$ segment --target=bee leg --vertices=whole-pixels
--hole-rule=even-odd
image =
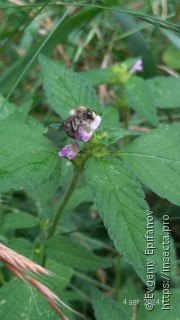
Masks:
[[[72,128],[74,131],[75,132],[76,132],[80,124],[80,118],[79,120],[76,116],[71,122],[72,124]]]

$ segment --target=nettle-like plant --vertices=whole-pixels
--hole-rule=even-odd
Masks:
[[[168,85],[164,78],[154,78],[150,80],[144,80],[134,75],[133,66],[128,67],[121,65],[117,65],[110,69],[85,72],[81,75],[53,62],[42,55],[40,59],[43,76],[44,89],[50,106],[61,118],[65,122],[68,118],[71,110],[81,106],[94,111],[94,120],[87,126],[79,125],[76,139],[60,140],[60,146],[56,145],[44,136],[44,126],[28,114],[32,103],[27,103],[17,109],[13,104],[1,101],[0,128],[1,149],[0,154],[0,189],[3,194],[12,190],[23,190],[33,198],[38,209],[38,217],[19,211],[7,214],[3,217],[2,226],[4,238],[8,230],[23,228],[34,228],[32,235],[35,244],[31,248],[42,257],[43,264],[62,279],[53,279],[51,284],[56,292],[62,295],[62,290],[69,283],[73,273],[73,268],[85,271],[91,269],[106,268],[112,265],[112,259],[105,259],[97,256],[73,239],[62,233],[68,230],[61,228],[60,219],[65,218],[65,214],[84,202],[94,203],[94,210],[98,212],[117,251],[134,270],[145,284],[147,284],[147,259],[153,260],[154,266],[154,280],[159,279],[162,271],[163,255],[162,245],[164,235],[161,222],[153,217],[153,229],[154,249],[153,253],[145,254],[147,247],[147,216],[150,209],[145,199],[145,195],[141,183],[149,188],[159,196],[167,199],[176,205],[180,205],[180,124],[176,123],[152,129],[137,138],[137,132],[119,127],[116,119],[114,125],[110,113],[103,109],[99,100],[92,86],[103,82],[116,85],[123,84],[124,95],[132,108],[154,126],[158,126],[157,108],[162,106],[163,95],[169,108],[175,97],[170,98],[166,89]],[[130,319],[130,315],[124,310],[124,306],[101,294],[94,288],[92,292],[92,301],[97,319]],[[16,295],[16,302],[14,308],[18,314],[27,308],[25,292],[21,287],[17,290],[17,281],[11,281],[0,290],[1,299],[5,299],[6,303],[0,305],[4,311],[4,319],[8,319],[8,298],[12,302],[14,291]],[[63,197],[57,200],[48,216],[44,213],[40,204],[51,198],[59,186],[63,191]],[[171,239],[170,244],[170,279],[176,281],[176,259],[174,246]],[[14,245],[10,242],[5,243],[18,251],[18,243],[21,254],[28,252],[22,249],[25,243],[20,241]],[[46,306],[38,299],[40,313],[43,305],[43,316],[46,312]],[[179,80],[171,77],[166,81],[174,81],[173,89]],[[172,300],[176,295],[176,289],[172,289]],[[51,313],[51,319],[56,319],[58,315]],[[158,92],[157,83],[161,85],[161,93]],[[137,64],[136,71],[141,70],[141,65]],[[112,118],[118,114],[116,108]],[[124,102],[124,110],[128,111],[127,106]],[[98,117],[98,124],[93,125]]]

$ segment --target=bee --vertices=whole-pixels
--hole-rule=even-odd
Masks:
[[[91,122],[93,122],[96,116],[96,112],[95,111],[90,109],[83,106],[79,106],[78,108],[72,109],[70,117],[61,125],[61,129],[63,129],[69,137],[76,139],[77,137],[78,132],[79,128],[87,125],[87,126],[91,124]]]

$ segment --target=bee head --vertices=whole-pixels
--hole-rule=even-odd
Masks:
[[[86,113],[86,117],[91,120],[94,120],[96,116],[96,112],[94,110],[88,109],[87,109]]]
[[[70,113],[71,116],[82,115],[84,115],[87,119],[92,121],[94,120],[96,116],[96,112],[93,110],[89,108],[87,108],[83,106],[80,106],[76,108],[71,110]]]

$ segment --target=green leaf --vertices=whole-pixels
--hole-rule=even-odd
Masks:
[[[1,94],[0,97],[0,120],[7,118],[8,116],[14,113],[14,111],[18,108],[15,105],[7,101],[6,100]]]
[[[97,138],[103,143],[107,145],[113,144],[117,142],[120,139],[124,137],[129,135],[133,135],[134,133],[123,128],[104,128],[100,130],[99,130],[97,134]]]
[[[103,84],[112,84],[116,83],[116,77],[113,68],[115,66],[113,66],[109,68],[91,69],[83,71],[81,73],[83,76],[85,78],[90,82],[92,86],[97,86]],[[127,69],[129,69],[129,71],[137,60],[137,58],[130,58],[123,61],[124,62],[118,64],[121,69],[121,64],[125,65],[123,64],[127,65]],[[108,109],[108,107],[105,107],[107,108],[103,110],[103,115],[104,113],[104,111]],[[139,59],[141,57],[140,55]],[[119,84],[119,81],[118,82]]]
[[[147,212],[148,206],[144,199],[144,195],[139,185],[134,178],[133,174],[127,170],[127,167],[118,159],[108,157],[103,160],[97,160],[92,158],[88,160],[85,170],[87,183],[89,185],[94,202],[98,209],[99,213],[107,228],[116,248],[126,259],[128,263],[132,264],[134,269],[145,283],[147,279],[147,271],[146,266],[149,256],[145,254],[146,246],[145,236],[147,233],[147,217],[149,213]],[[155,264],[155,272],[161,274],[162,264],[162,249],[159,245],[163,240],[162,226],[158,221],[153,221],[155,250],[154,251],[153,260]],[[172,262],[171,273],[172,277],[175,277],[176,271],[176,260],[173,245],[171,245],[171,264]]]
[[[147,80],[146,82],[156,107],[165,109],[168,108],[179,108],[180,106],[180,89],[179,91],[180,85],[180,77],[176,78],[177,77],[155,77],[155,78]]]
[[[173,46],[178,49],[180,49],[180,38],[178,34],[174,33],[173,32],[169,30],[161,29],[161,32],[166,35],[166,36],[170,41]]]
[[[110,157],[100,161],[92,158],[88,160],[85,171],[86,175],[86,179],[91,191],[94,202],[98,209],[101,216],[118,251],[124,254],[129,263],[131,263],[138,274],[144,279],[146,278],[144,248],[145,220],[146,210],[149,208],[143,198],[143,193],[137,183],[129,173],[121,161]]]
[[[109,267],[111,263],[108,259],[101,258],[95,255],[91,252],[86,250],[84,247],[80,246],[76,243],[73,242],[69,239],[67,237],[58,235],[48,240],[46,244],[47,256],[51,258],[56,261],[73,268],[77,268],[82,270],[86,270],[93,269]]]
[[[17,108],[17,106],[15,111],[11,116],[10,114],[9,119],[15,120],[23,122],[29,126],[32,131],[36,131],[38,133],[43,134],[45,130],[44,125],[35,118],[27,114],[30,112],[32,105],[32,100],[29,100]]]
[[[118,110],[116,108],[108,106],[105,106],[107,107],[103,109],[102,122],[104,127],[119,127],[120,117]]]
[[[38,221],[37,218],[28,213],[24,212],[14,212],[12,213],[6,214],[3,219],[3,229],[12,230],[16,229],[29,228],[34,227],[38,225]]]
[[[163,126],[157,129],[151,131],[138,138],[119,152],[119,154],[141,180],[146,185],[161,197],[166,198],[177,205],[180,205],[180,132],[180,124],[176,124]]]
[[[127,37],[127,41],[135,57],[142,57],[143,61],[143,73],[146,78],[151,77],[157,74],[157,68],[156,68],[154,59],[152,54],[152,50],[150,48],[147,44],[147,41],[144,36],[142,32],[137,30],[138,31],[134,32]],[[116,11],[112,13],[117,17],[117,21],[120,25],[121,28],[126,32],[131,31],[139,26],[139,24],[136,19],[128,14],[120,13],[122,12],[116,12]],[[135,10],[134,10],[129,14],[133,14],[133,13],[139,17],[137,18],[145,19],[147,18],[150,22],[151,23],[155,22],[157,20],[150,16],[148,17],[145,15],[140,13],[140,14]]]
[[[113,73],[111,69],[112,68],[106,68],[102,69],[92,69],[81,72],[81,74],[83,77],[83,78],[87,79],[92,86],[96,86],[102,84],[109,83],[109,80],[113,77]]]
[[[19,121],[25,122],[26,119],[27,121],[29,111],[30,111],[32,104],[32,100],[29,100],[19,107],[17,108],[16,106],[15,112],[11,115],[10,115],[9,119],[11,119]]]
[[[59,316],[55,312],[50,306],[45,298],[35,289],[32,286],[30,287],[23,283],[18,279],[14,279],[4,285],[0,289],[0,300],[1,308],[0,315],[1,313],[1,318],[5,320],[10,320],[13,316],[13,320],[26,319],[34,320],[43,319],[47,319],[47,314],[50,320],[59,320]],[[63,312],[66,314],[67,313],[63,308]]]
[[[106,296],[100,293],[97,289],[93,288],[92,293],[92,301],[93,307],[95,312],[96,320],[111,320],[109,319],[118,320],[122,319],[125,320],[129,320],[132,318],[130,317],[129,317],[123,307],[119,304],[113,300],[108,296]]]
[[[46,263],[45,267],[53,273],[53,275],[49,278],[48,279],[48,283],[49,283],[55,287],[57,286],[60,290],[64,289],[70,282],[71,279],[73,275],[73,269],[63,265],[59,262],[58,263],[53,260],[48,258],[46,262]]]
[[[56,174],[53,179],[45,181],[47,182],[37,186],[35,187],[37,188],[31,188],[31,187],[26,190],[29,195],[35,202],[38,207],[42,209],[42,205],[51,199],[52,199],[60,184],[61,176],[61,166],[59,165],[56,170]]]
[[[132,318],[132,316],[134,309],[136,303],[136,306],[142,303],[142,299],[144,292],[143,287],[137,285],[137,279],[133,277],[132,272],[132,270],[129,270],[129,275],[128,273],[124,282],[123,280],[123,284],[120,288],[118,292],[118,295],[117,299],[119,303],[123,306],[130,317]],[[127,270],[127,266],[124,266],[124,271]]]
[[[147,85],[147,82],[141,78],[134,76],[125,84],[125,96],[128,103],[130,107],[131,108],[137,112],[139,116],[143,117],[156,127],[158,125],[158,121],[156,108],[155,104],[153,100],[153,96],[150,91]]]
[[[169,48],[166,50],[165,51],[162,56],[163,62],[172,68],[176,70],[180,70],[180,51],[177,49],[173,48]],[[180,40],[179,41],[180,43]]]
[[[57,155],[57,151],[52,143],[38,132],[31,130],[31,128],[20,121],[12,118],[8,120],[8,118],[0,122],[0,143],[1,147],[0,154],[0,191],[3,192],[13,189],[17,190],[28,189],[33,187],[42,185],[51,180],[56,176],[56,173],[60,164],[60,160]]]
[[[83,187],[77,188],[73,193],[68,202],[64,210],[64,214],[66,212],[71,212],[79,205],[84,202],[88,202],[92,201],[91,195],[88,188],[85,186]]]
[[[19,237],[17,238],[12,238],[8,241],[7,246],[18,253],[25,256],[26,257],[30,259],[31,259],[35,258],[33,256],[34,251],[33,253],[34,248],[32,243],[28,240],[24,238]]]
[[[70,110],[79,106],[84,106],[96,110],[98,114],[101,113],[101,106],[97,96],[94,90],[88,82],[80,74],[76,73],[69,69],[66,69],[61,65],[55,63],[44,56],[40,55],[40,63],[42,68],[44,87],[49,103],[54,110],[64,118],[68,118]]]

